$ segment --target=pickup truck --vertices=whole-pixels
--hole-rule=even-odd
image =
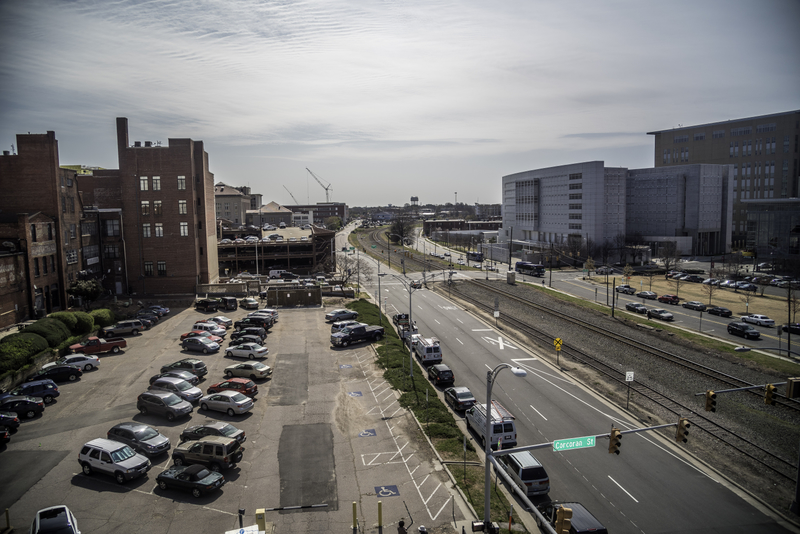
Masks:
[[[348,327],[338,332],[331,335],[331,345],[345,347],[351,344],[366,341],[378,341],[383,337],[385,330],[383,326],[379,326],[357,325],[359,326]]]
[[[408,314],[402,313],[401,314],[397,314],[393,315],[392,320],[393,322],[396,326],[407,325],[409,324],[409,318]]]
[[[106,339],[92,336],[85,341],[77,344],[71,345],[69,348],[72,353],[92,354],[110,352],[117,353],[122,349],[126,348],[127,344],[126,340],[119,337]]]

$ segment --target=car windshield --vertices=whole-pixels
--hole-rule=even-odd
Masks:
[[[151,427],[145,427],[135,433],[138,440],[142,440],[142,441],[151,439],[158,436],[158,432]]]
[[[168,406],[173,406],[182,402],[180,398],[177,395],[171,394],[163,398],[164,403]]]
[[[229,437],[237,433],[237,429],[231,425],[227,424],[220,429],[220,433],[224,436]]]
[[[201,481],[211,475],[210,471],[207,469],[203,469],[199,471],[195,474],[196,480]]]
[[[259,371],[267,368],[268,367],[264,364],[260,363],[255,363],[253,366],[254,369],[259,370]]]
[[[467,391],[463,391],[459,392],[456,392],[458,398],[461,399],[469,399],[473,398],[471,392]]]
[[[240,393],[237,393],[231,397],[234,402],[242,402],[247,400],[249,398],[244,395],[244,394]]]
[[[193,386],[186,381],[182,381],[176,384],[176,386],[179,391],[186,391],[192,388]]]
[[[130,447],[126,446],[122,448],[115,451],[111,452],[111,456],[114,463],[118,463],[133,457],[135,456],[135,453]]]

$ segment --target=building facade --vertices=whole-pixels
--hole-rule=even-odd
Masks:
[[[733,248],[744,248],[747,237],[747,216],[745,200],[789,198],[800,196],[800,156],[798,144],[800,140],[800,110],[787,112],[649,132],[654,138],[654,157],[655,167],[661,167],[699,163],[733,165],[733,217],[731,231]]]
[[[748,251],[752,251],[759,262],[772,264],[778,269],[796,276],[800,276],[800,199],[795,198],[787,199],[754,199],[744,200],[747,214],[746,247]]]
[[[231,186],[222,182],[218,182],[214,187],[215,195],[215,210],[217,218],[223,218],[230,221],[235,225],[242,225],[246,223],[246,214],[248,210],[257,209],[260,205],[261,195],[250,195],[250,187],[237,187]]]
[[[346,203],[330,202],[325,203],[321,203],[305,205],[288,205],[283,206],[293,212],[313,212],[313,222],[317,224],[322,224],[330,217],[339,217],[344,225],[349,219],[349,211]]]

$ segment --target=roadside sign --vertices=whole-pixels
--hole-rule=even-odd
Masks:
[[[560,351],[563,343],[561,338],[557,338],[555,339],[554,340],[554,345],[557,351]]]
[[[595,446],[595,436],[586,436],[588,437],[583,437],[560,440],[554,440],[553,445],[553,450],[557,452],[582,448],[589,448]]]
[[[627,372],[626,373],[626,382],[630,382],[634,381],[634,372],[629,371]]]

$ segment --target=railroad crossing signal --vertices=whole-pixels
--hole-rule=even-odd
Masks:
[[[765,394],[764,403],[767,405],[775,405],[775,401],[774,396],[777,388],[771,384],[767,384],[765,388]]]
[[[621,445],[621,438],[622,436],[620,430],[616,428],[612,428],[610,435],[609,448],[608,447],[609,454],[620,454],[619,448]]]
[[[708,390],[706,393],[706,398],[705,411],[709,411],[714,412],[716,411],[716,393],[712,390]]]
[[[556,351],[560,351],[562,347],[563,342],[561,338],[555,338],[554,340],[554,344]]]
[[[568,534],[571,527],[572,509],[561,506],[557,509],[556,516],[555,530],[557,534]]]
[[[681,442],[686,443],[688,440],[689,430],[690,424],[686,418],[680,418],[678,424],[675,436],[676,442]]]

